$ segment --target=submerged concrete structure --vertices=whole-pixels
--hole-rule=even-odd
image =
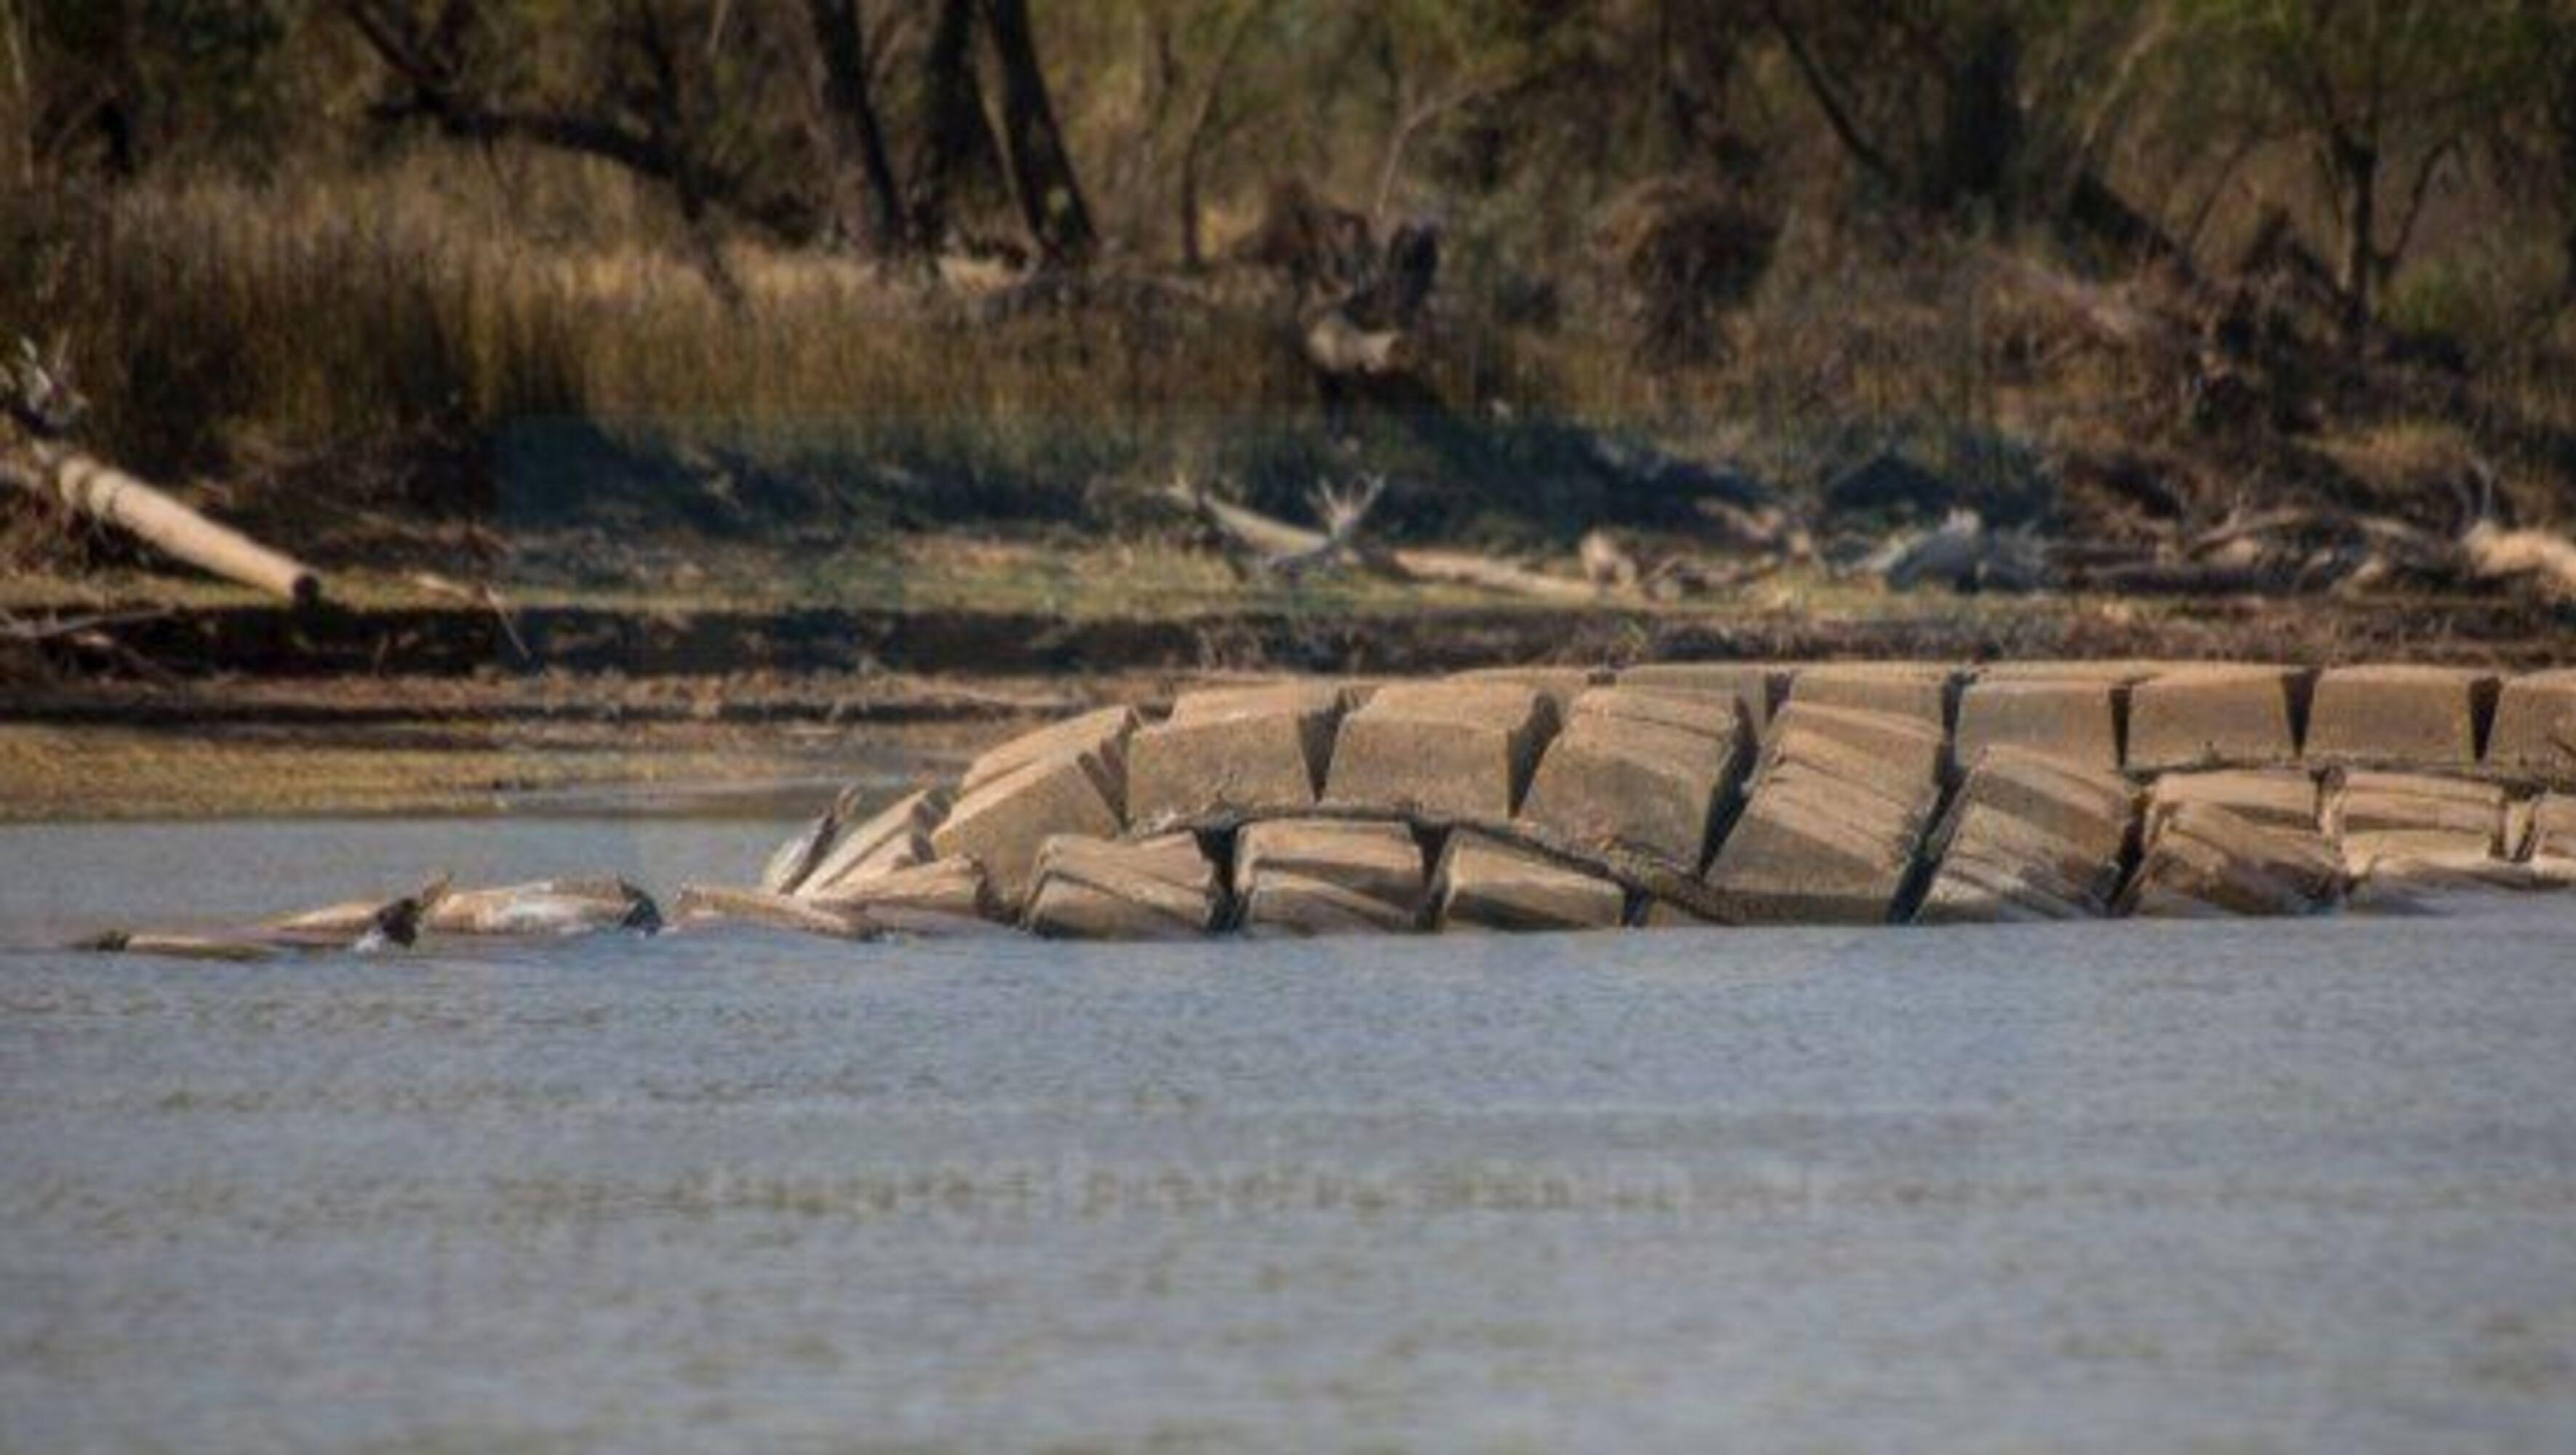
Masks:
[[[771,854],[747,887],[688,887],[672,903],[675,927],[740,921],[841,938],[1011,933],[1112,940],[1815,924],[1854,925],[2302,914],[2462,888],[2576,886],[2576,669],[2516,674],[2442,667],[2056,662],[1968,665],[1870,662],[1501,668],[1424,681],[1288,680],[1183,692],[1165,708],[1109,707],[1043,726],[990,749],[958,775],[882,802],[853,787]],[[104,950],[230,959],[468,935],[549,936],[662,928],[653,899],[613,878],[454,891],[441,880],[414,896],[330,907],[224,934],[109,933],[87,943]]]
[[[1071,938],[1159,938],[1233,932],[1259,936],[1718,925],[1940,923],[2315,912],[2420,886],[2576,884],[2576,671],[2511,674],[2441,667],[2091,662],[1998,663],[1663,663],[1624,669],[1504,668],[1401,683],[1295,680],[1181,693],[1165,712],[1109,708],[1032,731],[979,757],[956,784],[927,787],[870,816],[845,799],[778,852],[765,887],[857,933],[1018,929]]]

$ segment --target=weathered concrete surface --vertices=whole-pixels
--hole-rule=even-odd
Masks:
[[[826,855],[855,820],[863,790],[853,785],[843,788],[824,812],[779,846],[766,863],[756,884],[761,893],[790,894],[808,880]]]
[[[878,928],[897,934],[943,937],[999,930],[1005,910],[993,900],[983,868],[970,858],[946,858],[846,880],[808,897],[819,907],[854,914]]]
[[[1343,721],[1329,767],[1327,797],[1335,802],[1361,804],[1432,815],[1510,818],[1556,717],[1546,698],[1536,689],[1508,682],[1453,682],[1388,684]]]
[[[2507,678],[2501,685],[2484,761],[2490,768],[2533,776],[2563,787],[2576,787],[2576,667]]]
[[[1138,730],[1128,744],[1127,809],[1130,822],[1144,826],[1219,812],[1301,807],[1314,802],[1332,752],[1334,731],[1342,710],[1342,693],[1329,685],[1225,690],[1209,694],[1183,694],[1168,721]]]
[[[2280,667],[2225,665],[2176,669],[2132,686],[2129,694],[2126,765],[2132,772],[2226,766],[2260,766],[2295,761],[2299,755],[2296,704],[2307,678],[2301,670]]]
[[[1427,877],[1423,853],[1410,828],[1398,823],[1313,819],[1250,824],[1237,835],[1234,853],[1234,883],[1243,931],[1256,937],[1399,932],[1418,928],[1423,918]]]
[[[2576,877],[2576,795],[2554,792],[2542,796],[2532,806],[2528,836],[2528,857],[2533,863],[2547,866],[2566,876]]]
[[[787,894],[759,888],[689,885],[679,893],[674,911],[679,923],[686,928],[712,927],[733,924],[752,924],[799,933],[850,940],[865,939],[875,931],[862,915]]]
[[[2497,676],[2481,670],[2432,666],[2370,665],[2327,669],[2315,682],[2304,747],[2305,758],[2317,763],[2389,766],[2470,768],[2479,763],[2482,732],[2497,695]]]
[[[983,867],[993,894],[1006,908],[1021,905],[1029,890],[1040,845],[1051,835],[1071,834],[1105,838],[1119,833],[1123,819],[1102,783],[1116,771],[1096,753],[1076,750],[1027,762],[1014,771],[963,793],[932,837],[937,856],[971,858]]]
[[[1733,789],[1743,756],[1732,703],[1630,687],[1594,689],[1575,699],[1567,724],[1547,748],[1523,802],[1522,819],[1569,842],[1589,847],[1633,849],[1695,874],[1702,865],[1712,819]]]
[[[1450,834],[1433,881],[1437,926],[1444,931],[1471,930],[1529,931],[1607,929],[1623,924],[1628,897],[1619,885],[1466,830]]]
[[[2031,749],[2084,766],[2116,771],[2121,762],[2120,719],[2127,688],[2123,682],[2109,677],[2035,677],[1972,682],[1961,693],[1954,742],[1955,759],[1963,765],[1974,764],[1988,747],[2007,746]]]
[[[2379,894],[2464,882],[2511,883],[2522,877],[2511,862],[2514,843],[2509,797],[2499,785],[2424,774],[2354,771],[2327,798],[2328,829],[2349,876]]]
[[[546,880],[507,886],[447,892],[430,904],[420,920],[423,932],[432,934],[548,937],[615,931],[659,929],[662,919],[651,895],[623,879],[605,877]]]
[[[1452,674],[1445,680],[1453,682],[1496,684],[1527,687],[1539,692],[1561,718],[1576,698],[1593,687],[1608,681],[1608,671],[1578,666],[1549,666],[1539,665],[1472,669]]]
[[[1860,710],[1908,718],[1946,732],[1951,721],[1952,702],[1961,671],[1952,665],[1903,661],[1818,664],[1797,669],[1788,687],[1787,703]]]
[[[1113,706],[1056,722],[1000,744],[973,760],[957,785],[960,797],[971,796],[985,785],[1012,774],[1039,760],[1070,756],[1090,759],[1114,771],[1103,775],[1103,785],[1112,805],[1123,812],[1122,793],[1124,745],[1143,720],[1132,706]]]
[[[2097,917],[2108,913],[2121,882],[2140,795],[2119,774],[2007,746],[1984,752],[1969,773],[1935,842],[1939,865],[1915,917],[1925,923]]]
[[[1617,685],[1661,692],[1714,698],[1736,704],[1751,735],[1757,740],[1767,733],[1772,716],[1786,695],[1791,670],[1778,663],[1707,662],[1649,664],[1626,668],[1617,675]]]
[[[1775,719],[1773,743],[1800,738],[1798,753],[1812,756],[1829,744],[1844,750],[1848,763],[1838,759],[1838,771],[1849,772],[1910,796],[1922,784],[1937,782],[1949,766],[1946,734],[1916,718],[1794,701]]]
[[[1731,920],[1740,923],[1877,923],[1888,919],[1910,873],[1938,795],[1939,732],[1915,719],[1793,702],[1778,720],[1744,812],[1726,837],[1708,871],[1706,881]]]
[[[2193,803],[2219,807],[2254,824],[2303,833],[2319,832],[2324,821],[2319,784],[2315,776],[2302,769],[2226,770],[2190,773],[2168,773],[2155,779],[2151,791],[2154,808],[2173,808]]]
[[[1222,904],[1222,882],[1216,866],[1207,861],[1194,834],[1178,833],[1130,843],[1060,834],[1046,840],[1036,862],[1037,881],[1028,912],[1028,926],[1038,934],[1067,938],[1144,940],[1196,938],[1215,929]]]
[[[857,883],[930,862],[935,856],[931,837],[954,803],[954,794],[942,785],[906,794],[868,820],[845,830],[793,891],[805,897],[831,893]]]
[[[2311,912],[2331,906],[2343,897],[2344,879],[2341,862],[2318,832],[2265,826],[2209,801],[2150,806],[2141,862],[2124,897],[2124,910],[2138,916],[2195,918],[2234,915],[2285,915]]]

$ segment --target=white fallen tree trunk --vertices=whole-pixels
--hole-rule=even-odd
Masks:
[[[1165,493],[1178,504],[1195,511],[1231,540],[1260,556],[1268,568],[1296,571],[1347,553],[1410,580],[1473,586],[1502,593],[1567,604],[1586,604],[1600,601],[1606,591],[1592,582],[1538,573],[1488,556],[1463,551],[1361,548],[1354,541],[1362,517],[1378,496],[1375,488],[1353,502],[1326,501],[1326,509],[1336,517],[1331,533],[1298,526],[1210,497],[1186,482],[1175,482]]]
[[[2483,520],[2470,527],[2460,542],[2475,575],[2486,580],[2529,579],[2546,595],[2559,600],[2576,600],[2576,541],[2537,529],[2507,530]]]
[[[0,464],[0,477],[86,516],[131,533],[163,553],[225,579],[261,590],[304,607],[321,600],[320,576],[309,567],[199,513],[160,490],[85,453],[41,439]]]

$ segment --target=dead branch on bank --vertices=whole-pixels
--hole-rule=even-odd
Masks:
[[[1309,569],[1338,564],[1358,564],[1405,581],[1465,585],[1521,597],[1570,605],[1597,603],[1606,590],[1589,582],[1539,573],[1490,556],[1464,551],[1362,547],[1356,539],[1367,515],[1383,494],[1384,479],[1373,477],[1357,494],[1318,491],[1317,504],[1329,527],[1323,532],[1301,527],[1211,497],[1187,479],[1175,479],[1164,495],[1218,531],[1234,545],[1254,555],[1257,570],[1294,577]]]

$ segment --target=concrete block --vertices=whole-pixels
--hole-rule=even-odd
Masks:
[[[1175,696],[1167,721],[1182,722],[1250,713],[1265,714],[1283,711],[1337,713],[1351,704],[1356,685],[1343,679],[1296,679],[1191,689]]]
[[[2145,659],[2037,659],[1993,662],[1979,665],[1973,673],[1976,682],[2105,682],[2124,687],[2193,664]]]
[[[1039,853],[1027,923],[1034,932],[1055,937],[1118,940],[1188,939],[1212,932],[1221,908],[1220,877],[1191,834],[1166,835],[1132,843],[1075,835],[1049,837]]]
[[[801,897],[822,908],[858,914],[872,926],[899,933],[926,936],[951,936],[999,931],[1003,912],[992,896],[982,867],[971,859],[948,858],[851,878]]]
[[[2531,856],[2536,859],[2544,858],[2576,862],[2576,794],[2553,792],[2538,799],[2532,806],[2532,820],[2529,836]]]
[[[1722,723],[1707,712],[1708,701],[1615,689],[1595,691],[1577,700],[1571,721],[1547,748],[1522,804],[1522,820],[1575,844],[1595,848],[1617,847],[1651,855],[1693,874],[1702,865],[1711,818],[1732,790],[1742,756],[1731,728],[1712,734],[1674,722]],[[1677,703],[1683,712],[1664,711]]]
[[[1517,931],[1608,929],[1624,924],[1627,896],[1620,885],[1463,829],[1450,835],[1435,876],[1436,922],[1441,930],[1474,929]]]
[[[1959,764],[1972,768],[1986,749],[2000,745],[2033,749],[2081,765],[2116,770],[2120,764],[2120,716],[2125,687],[2117,681],[2096,677],[1980,680],[1964,688],[1959,703],[1954,752]]]
[[[2267,827],[2205,801],[2151,810],[2140,864],[2123,899],[2127,912],[2148,917],[2210,917],[2309,913],[2332,905],[2342,897],[2344,878],[2341,863],[2318,833]]]
[[[2576,786],[2576,667],[2510,677],[2501,684],[2485,755],[2486,766],[2562,786]]]
[[[1073,753],[1045,756],[961,795],[931,839],[937,856],[970,858],[982,866],[995,899],[1007,909],[1016,909],[1026,898],[1041,845],[1052,835],[1071,834],[1108,838],[1123,827],[1119,811],[1101,788],[1103,769],[1094,754]]]
[[[1330,753],[1341,700],[1337,690],[1302,688],[1264,691],[1230,691],[1214,704],[1197,700],[1201,694],[1184,694],[1167,722],[1138,730],[1128,743],[1127,811],[1130,822],[1142,826],[1216,812],[1301,807],[1314,803]]]
[[[1963,784],[1959,797],[1964,804],[1991,807],[2078,842],[2097,845],[2107,851],[2128,839],[2140,809],[2140,791],[2118,770],[2071,762],[2049,754],[2000,745],[1986,752]]]
[[[1528,687],[1542,693],[1561,717],[1574,699],[1609,676],[1606,670],[1578,666],[1523,665],[1474,669],[1453,673],[1446,680],[1451,682],[1493,684]]]
[[[2024,750],[2001,746],[1987,752],[1962,785],[1939,839],[1939,864],[1916,918],[1928,922],[2088,917],[2106,913],[2119,886],[2136,804],[2136,792],[2115,772],[2085,768]]]
[[[1787,703],[1793,707],[1801,703],[1887,714],[1911,719],[1946,733],[1951,720],[1951,707],[1960,668],[1944,664],[1898,661],[1814,664],[1796,669],[1788,686]]]
[[[2480,733],[2498,694],[2496,675],[2473,669],[2430,666],[2376,665],[2335,668],[2321,674],[2315,684],[2303,749],[2311,762],[2467,768],[2479,762]]]
[[[1765,735],[1772,715],[1785,696],[1790,670],[1777,664],[1728,662],[1649,663],[1622,670],[1616,679],[1619,686],[1718,699],[1736,704],[1755,738]]]
[[[2328,827],[2349,875],[2382,878],[2409,872],[2420,879],[2427,869],[2442,873],[2507,856],[2508,796],[2499,785],[2430,775],[2355,771],[2329,799]]]
[[[840,836],[793,892],[809,898],[892,872],[926,864],[936,856],[930,838],[953,804],[954,794],[942,786],[909,793]]]
[[[1421,922],[1427,879],[1424,856],[1410,829],[1399,823],[1329,820],[1279,820],[1248,825],[1236,836],[1234,882],[1244,933],[1258,937],[1404,932]]]
[[[2169,809],[2191,804],[2213,805],[2258,825],[2306,833],[2318,832],[2324,823],[2318,780],[2302,768],[2269,770],[2226,770],[2196,773],[2169,773],[2156,778],[2151,789],[2151,809]]]
[[[1793,699],[1774,722],[1769,751],[1773,758],[1781,756],[1782,744],[1803,735],[1849,748],[1876,766],[1870,770],[1870,777],[1909,784],[1935,782],[1947,768],[1947,733],[1917,717],[1827,706]]]
[[[1906,816],[1872,795],[1837,792],[1831,783],[1774,780],[1758,787],[1746,812],[1726,838],[1708,872],[1707,883],[1729,920],[1743,924],[1854,924],[1886,922],[1910,872],[1921,827],[1920,815]]]
[[[2224,665],[2177,669],[2132,686],[2129,697],[2126,766],[2133,771],[2229,766],[2249,766],[2293,762],[2299,757],[2296,707],[2306,674],[2289,668]]]
[[[1496,682],[1386,685],[1341,723],[1328,771],[1326,796],[1329,800],[1443,817],[1509,818],[1556,718],[1546,699],[1535,688]]]
[[[1041,758],[1069,755],[1088,757],[1122,777],[1124,741],[1142,722],[1134,707],[1115,706],[1059,721],[1001,743],[972,761],[957,788],[961,796],[971,795],[988,783],[1008,775]],[[1115,806],[1121,799],[1114,782],[1104,784],[1104,793]]]

